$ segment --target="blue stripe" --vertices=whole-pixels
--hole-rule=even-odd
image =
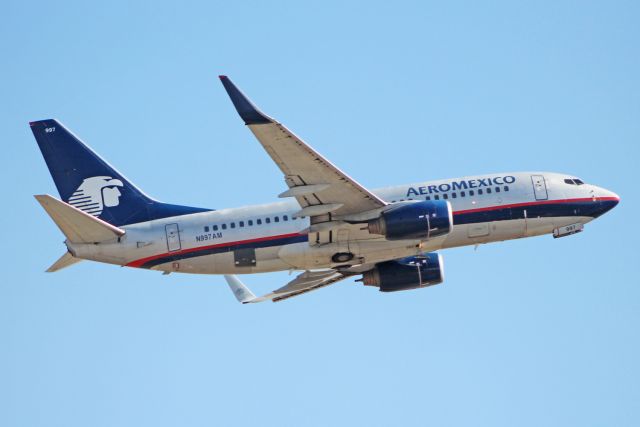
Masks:
[[[597,218],[617,205],[617,201],[586,201],[584,202],[578,202],[531,205],[515,207],[509,207],[478,212],[458,213],[454,215],[454,225],[470,224],[475,223],[501,221],[507,220],[524,219],[526,210],[526,218],[530,218],[569,217],[573,216],[590,217]]]
[[[215,254],[230,252],[235,250],[252,248],[254,249],[286,245],[305,242],[309,241],[307,235],[299,235],[297,236],[249,243],[239,244],[231,244],[227,246],[211,247],[206,247],[200,250],[184,253],[171,254],[157,259],[151,260],[143,264],[140,268],[150,268],[161,264],[197,257]]]

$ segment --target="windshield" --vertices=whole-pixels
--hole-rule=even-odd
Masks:
[[[575,185],[582,185],[585,183],[581,180],[576,178],[566,178],[568,179],[564,179],[564,181],[566,184]]]

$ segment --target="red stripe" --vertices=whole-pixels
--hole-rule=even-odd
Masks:
[[[456,211],[452,213],[455,215],[469,213],[488,211],[503,209],[539,205],[582,202],[590,202],[595,200],[592,198],[575,198],[573,199],[568,199],[550,200],[510,204],[500,205],[478,208]],[[619,199],[615,197],[596,197],[595,201],[619,201]]]
[[[298,236],[306,234],[296,233],[291,233],[289,234],[277,235],[245,240],[239,241],[222,243],[213,245],[202,246],[170,252],[160,254],[136,260],[126,264],[126,266],[133,267],[140,267],[147,262],[170,255],[177,255],[221,247],[230,246],[241,244],[254,243]]]

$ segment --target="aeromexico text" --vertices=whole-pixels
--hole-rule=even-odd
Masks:
[[[472,189],[500,185],[513,184],[517,179],[513,176],[497,176],[499,177],[480,178],[467,180],[453,181],[450,183],[444,183],[437,185],[431,185],[416,187],[409,187],[407,193],[407,197],[413,196],[426,195],[437,193],[444,193],[452,191]]]

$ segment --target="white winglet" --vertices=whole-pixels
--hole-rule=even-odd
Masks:
[[[251,292],[251,290],[244,285],[235,275],[224,275],[225,279],[228,283],[229,287],[234,294],[238,301],[244,304],[252,302],[256,299],[255,295]]]

